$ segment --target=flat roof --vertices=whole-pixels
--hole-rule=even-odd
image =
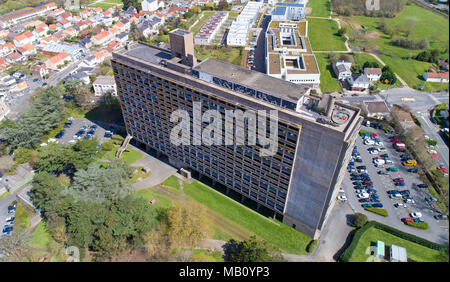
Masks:
[[[155,47],[138,42],[129,46],[128,51],[126,48],[122,48],[119,53],[129,56],[137,58],[146,62],[156,64],[160,64],[161,60],[169,60],[173,57],[170,52],[161,50]]]
[[[310,87],[307,85],[299,85],[266,75],[262,73],[251,70],[228,63],[210,58],[207,59],[196,65],[193,69],[231,82],[246,86],[253,89],[258,90],[267,94],[271,94],[277,97],[287,100],[295,102],[306,94]]]

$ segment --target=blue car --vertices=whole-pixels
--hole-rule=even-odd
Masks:
[[[368,189],[368,192],[371,193],[377,193],[377,190],[375,189]]]
[[[364,208],[372,208],[372,204],[368,203],[367,203],[360,205]]]
[[[361,199],[359,199],[360,204],[361,203],[365,203],[369,202],[369,199],[365,198]]]
[[[405,186],[405,182],[397,182],[396,181],[395,186]]]
[[[377,208],[383,208],[383,204],[379,203],[374,203],[372,206],[372,207]]]

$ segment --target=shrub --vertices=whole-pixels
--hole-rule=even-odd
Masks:
[[[385,210],[387,209],[377,208],[365,208],[365,210],[366,210],[379,215],[382,216],[387,217],[388,215],[387,211]]]
[[[434,140],[428,139],[430,140],[426,140],[429,145],[436,146],[437,145],[437,141],[435,140]]]
[[[35,151],[32,149],[21,147],[14,151],[14,160],[15,160],[17,164],[22,164],[30,161],[32,153]]]
[[[103,142],[102,149],[102,150],[107,151],[111,151],[113,149],[114,145],[111,139],[110,141],[108,141],[104,143]]]
[[[359,228],[363,226],[367,223],[367,219],[368,220],[366,215],[361,213],[355,213],[353,222],[353,226]]]
[[[306,250],[308,253],[312,253],[314,251],[318,244],[318,240],[312,240],[308,245]]]
[[[421,229],[427,230],[429,227],[427,223],[425,222],[407,222],[406,224],[409,226]]]
[[[111,137],[111,139],[113,144],[117,145],[121,145],[123,142],[125,138],[119,135],[115,134]]]

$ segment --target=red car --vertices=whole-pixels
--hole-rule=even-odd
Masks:
[[[359,96],[359,94],[355,94],[357,93],[353,94],[351,95],[353,96]]]
[[[363,185],[373,185],[373,182],[371,181],[367,181],[367,180],[363,182]]]
[[[399,143],[399,139],[395,138],[391,140],[393,143]]]
[[[396,178],[395,177],[394,182],[404,182],[404,178]]]
[[[414,222],[414,220],[412,218],[408,217],[406,218],[402,218],[402,220],[401,218],[402,222],[406,223],[407,222]]]

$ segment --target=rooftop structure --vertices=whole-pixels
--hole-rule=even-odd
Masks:
[[[307,84],[316,89],[320,83],[320,71],[315,57],[312,51],[307,35],[308,25],[308,21],[271,21],[266,32],[266,73],[271,76],[298,84]]]

